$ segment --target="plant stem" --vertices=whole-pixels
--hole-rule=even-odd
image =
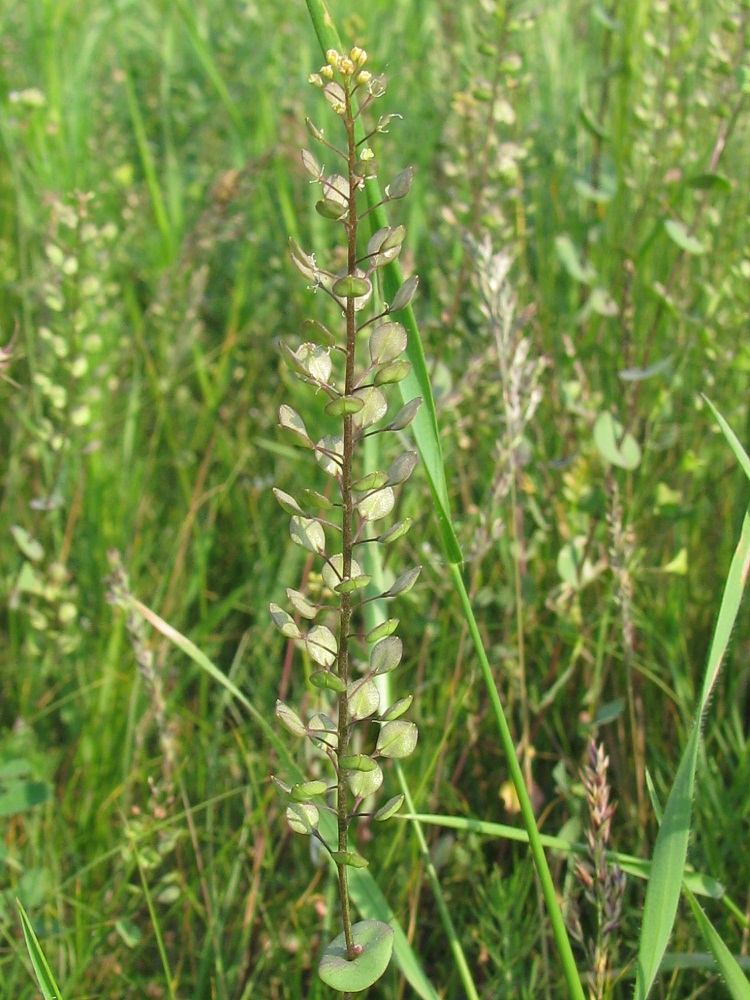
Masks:
[[[341,484],[342,508],[342,577],[347,580],[351,575],[353,539],[353,499],[352,495],[354,438],[352,414],[346,413],[343,418],[343,450]],[[356,270],[357,219],[356,178],[354,171],[356,160],[356,147],[350,91],[348,85],[345,89],[346,109],[344,118],[347,134],[347,154],[349,193],[348,219],[346,224],[347,236],[347,273],[352,276]],[[343,592],[340,596],[340,626],[338,664],[339,677],[347,686],[349,679],[349,639],[351,616],[351,595]],[[345,394],[350,396],[354,387],[354,372],[356,333],[355,300],[350,295],[346,305],[346,355]],[[337,863],[340,901],[348,957],[352,960],[356,956],[353,939],[346,864]],[[345,774],[339,768],[337,797],[338,851],[348,850],[348,791]],[[338,759],[348,754],[349,730],[348,694],[346,689],[338,695]]]

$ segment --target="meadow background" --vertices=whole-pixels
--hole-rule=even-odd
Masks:
[[[305,82],[322,58],[304,4],[183,0],[6,0],[0,12],[0,504],[0,992],[18,999],[36,997],[14,901],[24,902],[66,997],[323,998],[330,993],[313,974],[322,943],[335,925],[332,881],[283,822],[284,805],[270,781],[275,757],[255,725],[208,675],[146,626],[138,636],[108,599],[109,550],[120,550],[133,593],[202,649],[269,719],[277,696],[305,705],[304,663],[272,627],[267,609],[306,569],[270,487],[290,488],[310,475],[308,459],[278,433],[277,405],[310,406],[307,394],[285,369],[277,347],[322,307],[287,260],[288,236],[322,255],[332,240],[300,162],[307,116],[325,118],[319,95]],[[541,830],[580,839],[587,820],[579,772],[593,736],[606,746],[616,810],[611,846],[648,858],[657,832],[647,784],[664,801],[689,730],[725,577],[748,501],[746,484],[701,394],[713,400],[746,447],[750,440],[749,5],[738,0],[655,2],[373,0],[330,4],[346,44],[361,44],[389,81],[381,110],[397,114],[377,154],[389,176],[413,164],[413,192],[392,214],[409,229],[402,266],[421,275],[416,307],[437,401],[454,518],[472,598],[514,733],[532,766]],[[421,743],[404,768],[419,810],[519,825],[502,753],[440,548],[428,491],[417,471],[400,499],[400,514],[417,522],[392,566],[422,564],[420,583],[397,607]],[[566,996],[540,915],[532,865],[522,844],[431,827],[429,847],[482,997]],[[705,722],[688,860],[729,890],[707,910],[733,953],[747,951],[750,890],[750,628],[742,615]],[[362,849],[440,995],[462,995],[418,850],[407,825],[394,823]],[[508,452],[499,349],[482,312],[476,246],[486,239],[511,256],[512,335],[529,355],[516,361],[523,430]],[[655,995],[674,998],[723,995],[685,905]],[[616,997],[629,995],[645,884],[631,879],[618,937]],[[629,469],[607,463],[594,435],[598,417],[609,412],[639,445]],[[550,856],[560,894],[574,892],[573,870],[564,854]],[[373,998],[409,996],[396,967],[371,992]]]

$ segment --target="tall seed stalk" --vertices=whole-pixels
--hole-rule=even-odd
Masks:
[[[334,300],[345,327],[339,339],[318,321],[307,321],[306,333],[315,337],[294,350],[282,345],[290,367],[325,400],[324,413],[340,421],[340,432],[313,441],[300,414],[285,404],[279,408],[280,424],[313,452],[322,470],[336,481],[339,499],[333,501],[321,492],[305,488],[298,499],[277,488],[273,492],[291,516],[291,539],[322,559],[323,594],[313,596],[288,588],[287,596],[298,617],[310,623],[307,632],[279,605],[271,604],[271,616],[282,633],[302,646],[317,667],[309,678],[323,698],[333,698],[332,718],[322,709],[305,722],[288,706],[278,701],[276,714],[291,733],[308,738],[331,764],[333,783],[317,778],[290,787],[276,780],[290,799],[286,818],[293,831],[317,838],[336,865],[342,932],[327,948],[318,969],[324,982],[346,994],[368,988],[382,975],[390,959],[393,933],[389,925],[375,920],[352,924],[347,869],[368,864],[349,842],[354,818],[388,819],[400,809],[404,795],[394,797],[374,813],[363,811],[383,780],[379,758],[405,758],[415,750],[418,734],[415,724],[401,719],[412,701],[411,695],[382,710],[378,676],[399,666],[403,645],[395,633],[399,620],[391,618],[364,636],[364,646],[357,636],[359,614],[368,601],[394,597],[414,587],[420,568],[405,570],[385,593],[367,593],[371,580],[354,556],[357,546],[390,543],[408,532],[408,519],[377,535],[369,526],[391,513],[395,503],[394,487],[409,479],[418,455],[410,450],[398,456],[386,471],[363,469],[358,447],[367,435],[404,429],[416,415],[421,399],[408,401],[386,427],[377,427],[389,409],[383,388],[403,380],[409,372],[406,330],[390,316],[408,306],[417,288],[416,276],[407,280],[386,306],[362,321],[361,316],[379,298],[373,294],[377,270],[399,256],[405,235],[404,226],[379,228],[363,248],[360,230],[371,209],[359,210],[359,196],[367,179],[377,176],[378,166],[368,142],[386,129],[393,115],[381,116],[364,138],[356,138],[357,122],[385,89],[385,79],[364,69],[368,55],[356,46],[346,56],[329,49],[326,64],[309,81],[320,89],[345,130],[346,146],[341,149],[308,119],[311,136],[344,165],[342,173],[327,174],[310,151],[302,150],[302,164],[322,191],[317,212],[344,227],[347,268],[338,273],[319,267],[314,257],[291,241],[292,262],[307,280]],[[409,192],[412,174],[410,168],[399,173],[386,189],[385,202],[402,198]],[[360,752],[368,733],[355,734],[355,727],[368,719],[380,726],[373,751]],[[335,815],[336,843],[330,843],[320,828],[322,811]],[[368,330],[369,359],[359,359],[357,348],[361,332]]]

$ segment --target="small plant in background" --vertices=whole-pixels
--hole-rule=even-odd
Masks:
[[[611,970],[617,952],[626,878],[618,864],[609,865],[606,855],[611,823],[616,807],[610,800],[610,789],[607,779],[609,760],[602,746],[592,741],[589,747],[588,760],[582,775],[590,824],[586,830],[587,858],[577,860],[575,871],[580,891],[569,899],[568,924],[575,939],[585,948],[590,962],[591,978],[589,993],[590,1000],[601,1000],[612,995]],[[577,896],[581,893],[593,911],[594,927],[592,935],[586,937],[583,930]]]
[[[368,803],[383,783],[382,759],[409,757],[417,744],[417,726],[402,718],[413,698],[409,695],[385,707],[384,690],[378,679],[400,665],[403,644],[395,634],[399,620],[390,618],[359,639],[357,618],[368,601],[392,598],[413,588],[421,569],[405,570],[385,593],[369,594],[370,577],[363,568],[366,546],[391,543],[409,531],[408,519],[378,533],[374,525],[394,510],[395,488],[410,477],[418,457],[412,450],[398,455],[386,471],[363,468],[362,445],[368,435],[405,429],[417,413],[421,399],[408,401],[385,427],[377,427],[388,414],[387,387],[405,379],[411,366],[404,357],[408,334],[391,316],[408,305],[416,291],[417,277],[408,278],[388,305],[377,304],[376,272],[400,254],[405,235],[404,226],[378,228],[365,245],[359,231],[371,210],[358,207],[366,180],[379,172],[369,140],[385,131],[392,115],[381,116],[362,141],[355,138],[355,123],[385,91],[385,79],[366,70],[367,53],[355,46],[346,56],[329,49],[325,66],[309,80],[320,89],[344,128],[347,143],[341,149],[308,119],[309,132],[342,167],[342,173],[327,173],[312,153],[304,149],[301,162],[323,193],[316,210],[325,218],[341,224],[345,238],[345,265],[340,271],[326,270],[292,240],[292,261],[314,290],[321,289],[343,312],[345,329],[340,339],[315,320],[306,323],[306,333],[315,338],[292,350],[284,345],[285,358],[300,378],[314,387],[327,417],[336,422],[336,430],[314,442],[301,415],[287,405],[280,406],[280,424],[313,452],[320,468],[334,481],[338,497],[305,488],[297,499],[276,488],[274,494],[291,517],[292,541],[322,560],[323,594],[312,596],[290,588],[285,592],[303,627],[276,603],[270,613],[282,634],[300,644],[315,666],[309,680],[320,693],[320,707],[306,723],[286,703],[277,702],[276,715],[293,734],[306,737],[331,765],[333,782],[318,777],[292,786],[277,782],[291,800],[285,815],[292,831],[316,838],[335,862],[343,932],[326,949],[318,970],[325,983],[347,994],[367,988],[382,975],[391,957],[393,931],[381,920],[352,923],[347,870],[368,864],[350,841],[353,821],[366,816],[383,822],[399,811],[404,795],[393,797],[373,814]],[[385,201],[403,198],[411,186],[412,171],[406,168],[386,188]],[[367,752],[367,719],[379,726],[373,749]]]

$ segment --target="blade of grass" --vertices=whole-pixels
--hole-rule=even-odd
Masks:
[[[143,864],[140,853],[134,841],[131,841],[131,845],[138,870],[154,933],[169,993],[170,1000],[176,1000],[174,984],[174,976],[171,970],[161,929]]]
[[[692,800],[703,716],[722,664],[741,602],[750,564],[750,510],[744,516],[741,533],[729,570],[707,663],[705,678],[692,732],[682,756],[657,837],[652,860],[652,874],[647,887],[639,947],[635,992],[636,1000],[645,1000],[655,980],[673,928],[684,874],[690,830]],[[712,406],[722,429],[745,471],[750,475],[750,462],[735,435]]]
[[[24,935],[26,945],[36,977],[45,1000],[62,1000],[62,992],[56,983],[46,958],[26,912],[20,900],[16,899]]]
[[[522,817],[529,834],[529,840],[558,950],[571,997],[584,1000],[584,993],[552,878],[536,826],[531,802],[516,755],[512,738],[460,569],[462,556],[452,523],[435,407],[419,331],[412,309],[408,307],[397,315],[408,333],[407,355],[413,370],[409,377],[400,384],[405,400],[421,394],[423,404],[412,426],[415,439],[428,478],[445,555],[449,562],[452,577],[477,654],[496,718],[511,777],[519,800]],[[333,20],[324,0],[306,0],[309,14],[324,55],[328,49],[344,50]],[[365,182],[374,230],[386,226],[388,222],[378,181],[373,177]],[[397,259],[383,269],[385,298],[390,301],[404,280]],[[358,119],[356,136],[359,141],[364,139],[364,128]]]
[[[167,261],[172,261],[176,250],[173,230],[160,185],[155,162],[148,143],[145,126],[138,101],[129,66],[121,54],[125,92],[132,125],[156,221],[161,237]]]
[[[398,813],[395,818],[402,820],[414,820],[427,824],[523,843],[529,843],[528,833],[525,829],[472,818],[448,816],[436,814]],[[695,894],[723,900],[725,896],[725,887],[716,880],[702,873],[688,870],[684,873],[684,882]],[[616,863],[628,874],[640,879],[647,880],[650,876],[652,862],[635,856],[614,851],[606,851],[605,856],[612,865]],[[540,834],[540,839],[544,847],[565,855],[572,854],[586,856],[588,849],[586,845],[568,841],[564,838],[552,835]]]
[[[530,848],[534,860],[558,951],[563,967],[570,995],[578,1000],[583,1000],[584,994],[564,919],[535,819],[532,804],[523,777],[510,731],[500,699],[489,662],[459,566],[452,564],[450,569],[480,664],[483,677],[495,715],[508,768],[517,796],[522,819],[528,835]]]
[[[746,476],[750,482],[750,458],[740,442],[737,436],[727,422],[708,397],[703,394],[703,399],[707,402],[715,417],[738,462],[745,473]]]
[[[213,86],[239,138],[244,141],[247,135],[243,116],[232,99],[223,77],[217,66],[210,49],[201,36],[196,19],[192,10],[185,0],[177,0],[176,5],[181,18],[195,53],[206,75]]]
[[[689,889],[685,887],[687,897],[703,937],[714,956],[718,967],[725,981],[726,985],[733,1000],[750,1000],[750,983],[743,973],[737,961],[731,953],[722,939]]]

